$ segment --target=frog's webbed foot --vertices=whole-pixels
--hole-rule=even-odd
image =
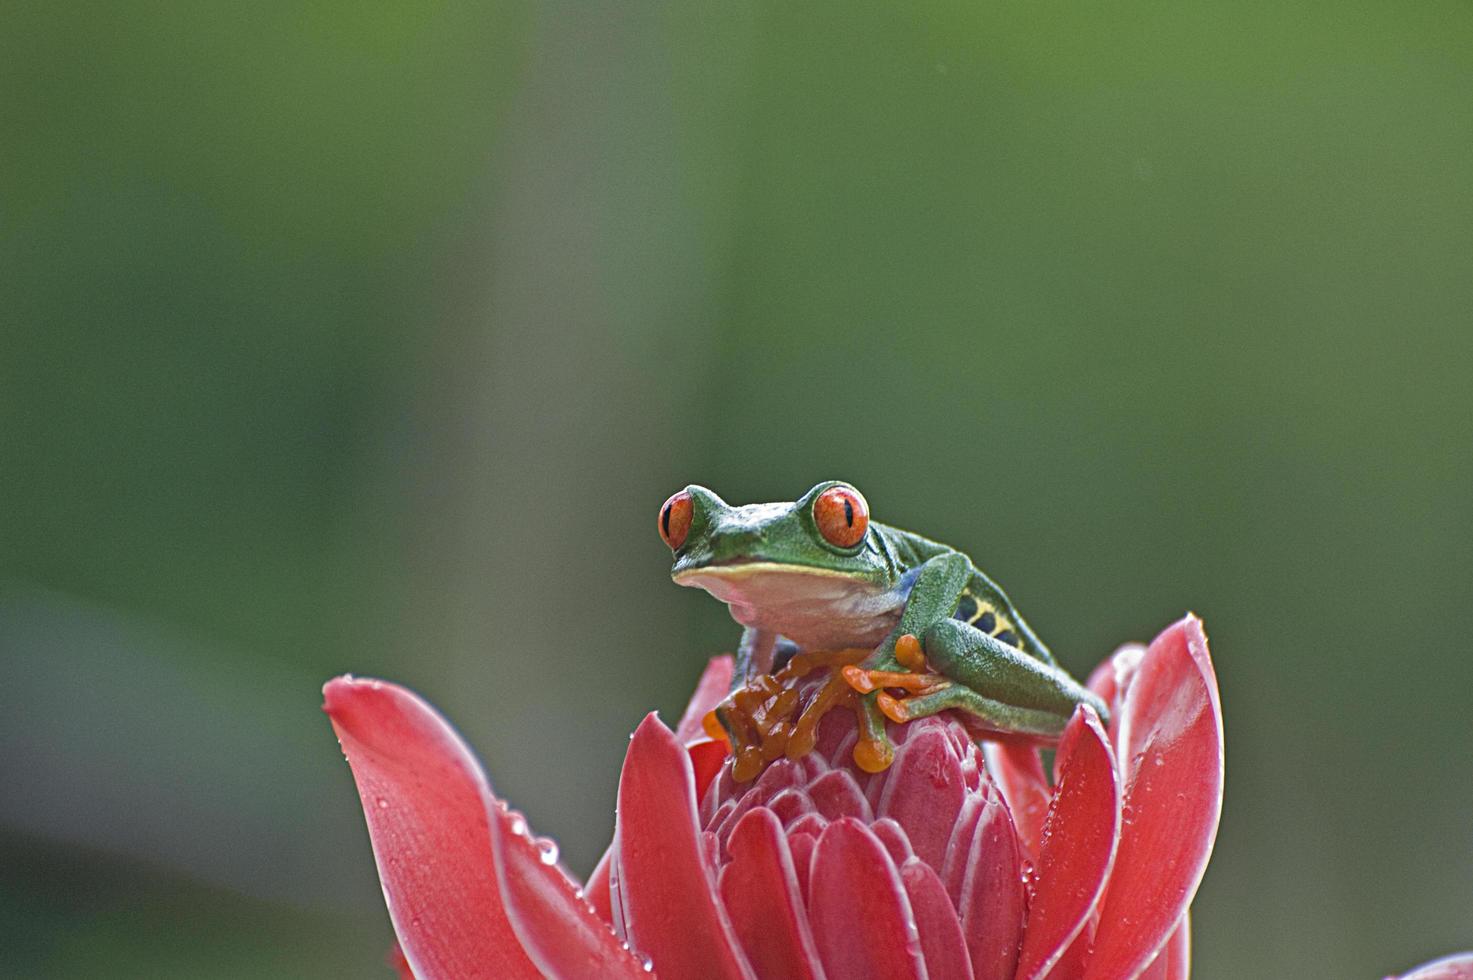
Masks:
[[[947,683],[946,677],[928,671],[926,659],[919,639],[912,634],[904,634],[895,639],[892,653],[886,656],[883,647],[862,665],[845,667],[842,672],[846,680],[855,691],[861,694],[888,688],[896,688],[917,693],[928,693],[931,688]],[[903,672],[887,669],[886,662],[892,660],[895,666],[904,667]]]
[[[884,719],[901,724],[925,715],[907,712],[907,706],[943,693],[955,685],[944,676],[929,670],[921,642],[914,634],[903,634],[884,644],[861,665],[847,666],[842,669],[843,678],[852,690],[861,697],[861,728],[870,743],[862,739],[855,751],[855,761],[860,767],[872,772],[883,771],[893,760],[894,750],[884,730]],[[904,695],[898,697],[891,691],[903,691]]]
[[[816,741],[818,724],[831,709],[844,705],[858,706],[859,700],[839,669],[857,663],[871,654],[865,649],[794,653],[777,672],[750,677],[702,721],[712,738],[724,738],[730,743],[734,757],[732,775],[739,783],[753,780],[767,764],[782,756],[797,760],[812,750]],[[799,686],[805,677],[820,667],[831,668],[832,675],[799,713]]]

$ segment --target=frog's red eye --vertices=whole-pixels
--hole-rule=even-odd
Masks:
[[[848,548],[858,545],[863,539],[867,529],[869,518],[867,505],[863,497],[854,489],[844,486],[834,486],[822,492],[813,503],[813,515],[816,526],[826,540],[837,547]]]
[[[659,526],[661,537],[672,550],[678,550],[684,543],[687,537],[692,519],[693,505],[690,495],[685,491],[680,491],[667,499],[660,511]]]

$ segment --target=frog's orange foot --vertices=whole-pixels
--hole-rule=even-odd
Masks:
[[[855,666],[843,668],[842,675],[851,688],[858,693],[867,694],[875,690],[899,689],[918,694],[932,693],[949,683],[942,675],[931,673],[917,673],[868,670]]]
[[[775,674],[752,677],[703,719],[703,727],[711,737],[729,742],[733,755],[732,777],[740,783],[755,779],[769,763],[782,756],[797,760],[814,749],[819,723],[835,707],[854,709],[861,735],[853,753],[856,764],[867,772],[883,772],[894,760],[894,748],[884,736],[878,717],[871,717],[860,696],[879,691],[876,703],[884,717],[899,724],[912,720],[906,702],[947,689],[952,682],[928,669],[919,641],[909,633],[896,640],[896,659],[905,671],[870,670],[857,665],[872,653],[864,649],[800,652]],[[805,676],[823,667],[832,673],[799,711],[799,688]],[[897,698],[891,691],[904,692]]]
[[[846,648],[832,651],[801,651],[793,656],[787,665],[775,675],[779,682],[785,683],[803,678],[814,670],[822,667],[837,668],[858,663],[869,655],[870,651],[860,648]]]
[[[739,783],[753,780],[769,763],[784,755],[796,760],[812,750],[816,741],[818,724],[831,708],[854,703],[855,696],[837,668],[856,663],[869,654],[865,649],[848,649],[836,651],[801,652],[776,674],[752,677],[703,719],[703,726],[713,738],[723,738],[730,744],[734,757],[732,775]],[[835,671],[799,713],[799,689],[804,678],[819,667]]]

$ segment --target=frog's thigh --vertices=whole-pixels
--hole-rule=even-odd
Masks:
[[[927,661],[936,670],[955,682],[955,686],[940,692],[907,702],[907,711],[913,715],[932,707],[931,697],[939,703],[949,696],[957,703],[941,705],[927,714],[953,706],[1003,726],[1002,730],[1041,734],[1059,734],[1078,705],[1088,703],[1104,716],[1105,704],[1061,669],[1034,658],[965,623],[949,619],[933,625],[922,638]]]

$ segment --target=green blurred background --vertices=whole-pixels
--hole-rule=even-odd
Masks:
[[[1226,711],[1229,786],[1218,848],[1193,912],[1198,977],[1373,977],[1473,942],[1473,10],[1466,2],[1069,0],[879,3],[153,3],[5,3],[0,25],[0,975],[377,977],[391,936],[349,772],[320,711],[319,684],[343,670],[402,680],[441,706],[479,750],[496,784],[583,874],[606,843],[625,738],[648,708],[677,714],[707,652],[731,647],[737,631],[717,602],[671,585],[654,514],[667,493],[694,480],[737,502],[792,498],[823,477],[860,485],[878,517],[964,547],[998,579],[1075,673],[1193,608],[1210,632]]]

